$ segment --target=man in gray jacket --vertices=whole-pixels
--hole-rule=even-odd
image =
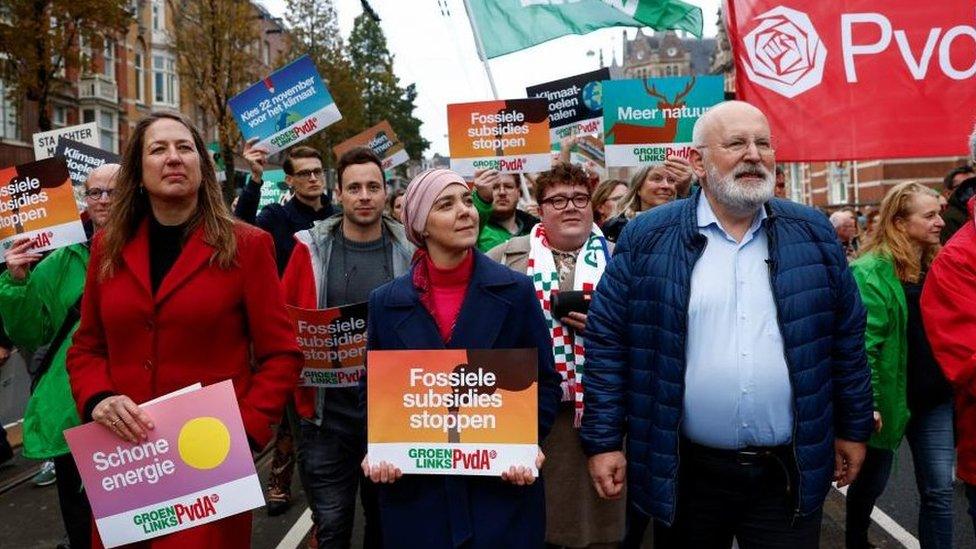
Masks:
[[[288,303],[302,308],[321,309],[366,302],[372,290],[408,272],[415,247],[407,241],[402,224],[383,215],[387,194],[381,161],[369,148],[356,148],[345,153],[339,160],[337,197],[343,208],[342,214],[317,222],[311,229],[295,233],[296,244],[283,278]],[[365,447],[365,417],[359,407],[358,387],[299,388],[296,401],[301,420],[299,459],[312,509],[319,548],[349,547],[358,486],[361,493],[366,519],[366,547],[379,547],[378,512],[372,485],[364,479],[359,469]]]

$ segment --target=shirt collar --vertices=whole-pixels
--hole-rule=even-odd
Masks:
[[[731,239],[727,232],[716,217],[704,192],[701,192],[698,202],[696,214],[698,227],[701,229],[714,225]],[[754,219],[752,224],[746,234],[747,237],[750,237],[761,227],[762,223],[768,216],[764,207],[760,207]],[[746,242],[748,238],[744,238],[742,243]]]

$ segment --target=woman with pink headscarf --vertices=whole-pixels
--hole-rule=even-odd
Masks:
[[[551,340],[530,279],[492,261],[474,248],[478,234],[478,218],[469,188],[461,176],[449,170],[431,170],[418,175],[407,188],[403,217],[408,239],[418,247],[411,272],[375,290],[369,300],[369,350],[424,349],[538,349],[538,428],[540,444],[552,425],[560,395],[560,379],[554,370]],[[380,516],[384,547],[538,548],[544,544],[545,502],[541,479],[535,479],[529,467],[512,467],[498,477],[405,475],[388,463],[370,463],[368,455],[363,464],[364,473],[379,485]],[[541,467],[544,456],[540,453],[534,466]]]

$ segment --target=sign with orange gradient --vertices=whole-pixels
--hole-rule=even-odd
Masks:
[[[356,387],[365,368],[367,333],[367,302],[325,309],[304,309],[285,305],[295,325],[298,343],[306,360],[301,374],[301,385],[330,388],[341,387]]]
[[[548,108],[547,100],[539,98],[452,104],[447,105],[449,141],[451,169],[465,177],[473,177],[477,170],[494,169],[504,173],[536,172],[548,170],[551,165]]]
[[[198,384],[164,396],[141,406],[154,422],[154,429],[148,432],[148,439],[137,444],[127,443],[101,424],[91,423],[66,430],[64,434],[78,468],[99,534],[105,547],[113,547],[149,539],[211,522],[262,506],[264,499],[244,429],[233,385],[230,380],[201,388]]]
[[[426,350],[372,351],[368,353],[367,401],[368,455],[371,463],[383,461],[393,464],[405,473],[497,476],[513,465],[533,468],[538,451],[537,354],[536,349],[488,349],[484,350]]]
[[[0,253],[10,248],[17,239],[28,238],[34,242],[31,251],[41,252],[82,242],[87,240],[75,200],[67,166],[64,157],[55,157],[0,170]]]

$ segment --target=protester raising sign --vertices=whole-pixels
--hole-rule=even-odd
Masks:
[[[296,326],[298,344],[304,354],[305,362],[301,375],[303,386],[330,387],[357,387],[365,367],[367,333],[367,302],[319,310],[304,309],[290,306],[286,306]]]
[[[382,170],[389,170],[409,160],[409,156],[406,151],[403,144],[396,135],[389,122],[385,120],[332,148],[337,160],[350,149],[357,147],[366,147],[372,150],[382,159]]]
[[[478,169],[494,169],[504,173],[536,172],[548,170],[551,166],[548,112],[548,103],[542,99],[515,99],[447,105],[451,169],[463,176],[472,177]]]
[[[369,351],[367,381],[368,455],[371,462],[387,461],[409,474],[499,475],[513,465],[533,468],[538,451],[537,402],[537,349],[506,349],[502,350],[431,350]]]
[[[942,0],[930,10],[913,0],[860,0],[856,2],[793,2],[789,8],[779,0],[735,0],[726,3],[727,30],[734,54],[737,96],[761,109],[768,118],[778,161],[822,161],[963,155],[976,113],[976,32],[973,0]]]
[[[91,423],[70,429],[64,433],[81,476],[99,534],[105,546],[110,547],[141,541],[208,523],[262,506],[264,499],[247,440],[232,382],[225,381],[202,388],[178,391],[178,395],[142,405],[143,410],[153,419],[155,429],[149,431],[147,440],[136,445],[123,441],[102,425]]]
[[[602,80],[610,80],[609,68],[603,68],[599,70],[525,88],[529,98],[545,98],[548,103],[551,145],[557,150],[561,140],[569,135],[588,134],[603,136],[603,113]]]
[[[59,139],[64,138],[70,139],[92,147],[98,147],[100,143],[97,124],[93,122],[82,124],[44,132],[33,134],[33,140],[35,160],[41,160],[54,156],[58,145]]]
[[[265,170],[262,175],[262,180],[261,193],[258,205],[259,209],[269,204],[276,203],[282,203],[284,198],[288,195],[289,188],[285,180],[286,175],[283,170],[279,169],[273,170]]]
[[[341,119],[341,115],[330,94],[311,59],[306,54],[230,99],[229,104],[245,141],[258,137],[259,141],[257,145],[266,148],[271,155],[307,138]]]
[[[71,182],[64,159],[59,156],[0,170],[0,250],[10,249],[16,239],[29,238],[34,242],[31,251],[40,252],[87,241],[73,194]]]
[[[694,124],[707,109],[724,100],[723,76],[693,76],[605,81],[603,85],[605,147],[606,165],[622,167],[662,163],[669,156],[689,158]]]

